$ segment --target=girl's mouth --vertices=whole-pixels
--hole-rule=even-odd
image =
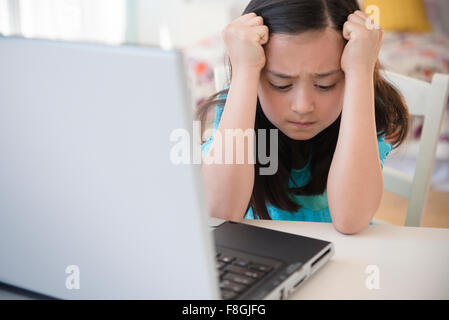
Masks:
[[[297,127],[303,128],[312,126],[315,122],[289,122],[291,123]]]

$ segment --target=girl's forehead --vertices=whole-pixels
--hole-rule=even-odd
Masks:
[[[267,60],[267,69],[289,74],[326,72],[330,68],[340,67],[341,56],[344,46],[344,41],[342,35],[337,31],[329,28],[321,31],[308,31],[297,35],[275,34],[271,34],[269,41],[265,46],[265,52]]]

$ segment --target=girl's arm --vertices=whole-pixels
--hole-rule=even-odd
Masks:
[[[368,226],[379,206],[383,191],[383,179],[379,155],[375,121],[374,102],[374,90],[372,73],[362,71],[357,74],[353,73],[346,74],[343,111],[342,112],[340,129],[336,148],[329,172],[327,183],[327,192],[329,207],[333,222],[337,230],[346,234],[356,233]]]
[[[236,19],[223,30],[222,34],[232,65],[233,75],[221,119],[217,128],[216,135],[211,144],[210,152],[220,152],[225,162],[227,152],[232,152],[233,156],[232,163],[213,163],[209,164],[203,163],[202,170],[209,213],[213,216],[227,220],[242,221],[253,191],[255,175],[254,170],[254,149],[244,148],[243,154],[244,164],[237,163],[236,144],[226,140],[226,131],[239,132],[245,132],[249,129],[252,134],[247,143],[254,141],[254,133],[257,104],[257,94],[260,78],[260,73],[266,62],[264,50],[262,46],[268,42],[269,34],[268,26],[263,25],[263,19],[254,13],[249,13]],[[232,150],[226,146],[228,141],[232,143]]]
[[[237,164],[236,159],[236,149],[234,144],[233,149],[233,164],[218,164],[214,163],[208,164],[203,163],[202,168],[203,180],[207,197],[207,205],[210,215],[226,220],[241,221],[243,218],[250,199],[254,184],[254,165],[249,160],[249,155],[245,144],[244,153],[245,164]],[[225,130],[231,129],[232,130],[240,129],[244,131],[247,129],[254,129],[257,101],[257,92],[260,75],[260,71],[234,71],[222,116],[218,126],[216,135],[211,145],[210,151],[217,152],[218,147],[224,160],[226,152],[225,134]],[[219,137],[223,138],[221,143],[217,144]]]
[[[379,206],[383,191],[383,178],[378,149],[375,117],[373,72],[383,38],[383,31],[379,28],[373,28],[373,23],[366,23],[367,16],[360,10],[350,15],[344,25],[343,32],[344,39],[349,40],[344,49],[341,61],[341,66],[345,73],[345,82],[344,101],[341,119],[341,124],[336,148],[330,168],[327,183],[327,192],[329,207],[334,225],[338,231],[347,234],[354,234],[368,226]]]

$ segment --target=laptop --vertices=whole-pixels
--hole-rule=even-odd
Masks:
[[[193,137],[193,115],[183,55],[178,49],[164,50],[156,47],[116,46],[19,38],[0,37],[0,190],[0,283],[50,298],[67,299],[284,299],[326,263],[335,251],[332,243],[235,222],[223,221],[211,225],[206,211],[200,164],[174,164],[170,157],[174,143],[171,138],[174,130],[183,129]]]

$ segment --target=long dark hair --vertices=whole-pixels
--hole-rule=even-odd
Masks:
[[[291,195],[316,195],[324,193],[326,186],[329,170],[336,146],[340,125],[341,113],[337,120],[327,128],[311,139],[306,141],[293,140],[278,130],[278,171],[273,175],[257,175],[261,166],[256,158],[254,188],[247,208],[252,207],[254,215],[262,219],[270,219],[266,206],[266,202],[286,211],[293,213],[299,210],[302,206],[291,198]],[[349,14],[360,9],[356,0],[251,0],[242,14],[253,12],[262,17],[265,25],[269,28],[270,34],[286,34],[293,35],[312,30],[323,30],[329,27],[341,32]],[[396,149],[408,134],[409,118],[406,105],[400,94],[393,86],[383,79],[379,71],[379,63],[377,62],[374,70],[375,112],[376,127],[379,137],[386,135]],[[297,150],[307,150],[307,146],[313,148],[310,168],[311,172],[311,179],[307,184],[301,187],[290,188],[288,184],[293,163],[293,147]],[[197,108],[196,117],[203,123],[209,109],[218,103],[224,106],[224,101],[217,98],[222,94],[227,93],[229,89],[225,89],[213,95]],[[257,107],[255,125],[255,130],[262,129],[277,129],[267,118],[261,108],[259,99],[257,99]],[[306,163],[309,154],[294,155],[301,158],[299,163]],[[232,79],[232,65],[228,59],[229,65]],[[255,149],[258,146],[256,133]],[[270,150],[268,138],[268,145],[266,150]]]

